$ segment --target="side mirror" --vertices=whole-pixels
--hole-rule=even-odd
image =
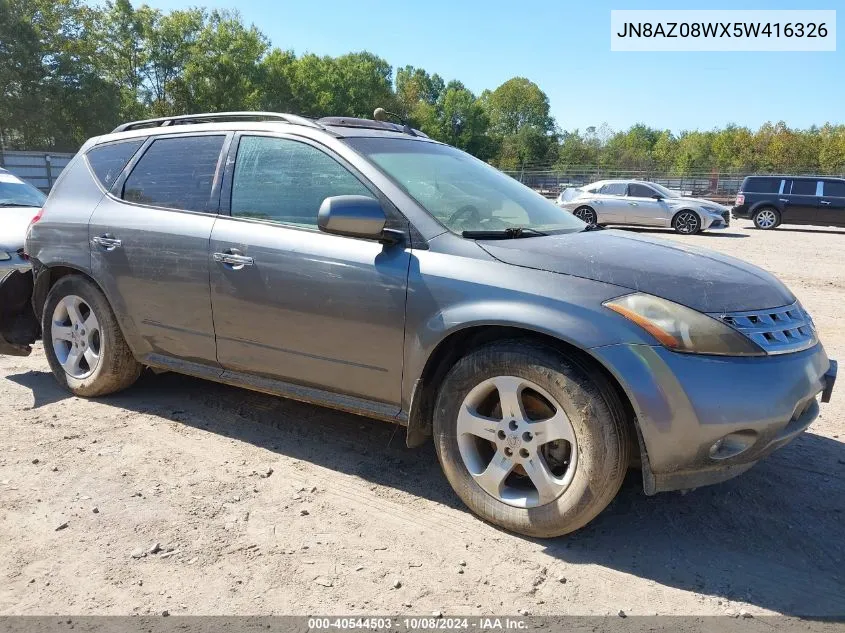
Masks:
[[[665,198],[661,195],[659,194],[655,194],[651,196],[651,197],[656,200],[661,200]]]
[[[354,195],[344,195],[325,198],[319,209],[317,222],[320,230],[326,233],[384,241],[395,242],[395,238],[391,235],[389,240],[385,229],[386,215],[378,200],[371,197]]]

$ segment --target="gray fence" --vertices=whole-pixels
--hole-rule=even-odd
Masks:
[[[0,151],[0,166],[45,192],[49,192],[62,170],[66,167],[74,154],[66,153],[27,151]]]

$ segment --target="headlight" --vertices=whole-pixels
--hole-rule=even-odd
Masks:
[[[0,261],[6,261],[11,259],[11,255],[8,253],[4,251],[0,251]]]
[[[676,303],[654,296],[643,293],[634,293],[605,302],[603,305],[642,327],[666,347],[674,351],[690,353],[737,356],[766,356],[765,351],[754,343],[744,335],[725,324],[711,317]]]
[[[721,217],[722,211],[714,207],[702,206],[701,208],[705,211],[711,214],[716,215]]]

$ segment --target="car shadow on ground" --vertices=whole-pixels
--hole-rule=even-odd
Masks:
[[[825,228],[799,228],[799,225],[792,225],[782,224],[773,230],[777,232],[802,233],[809,233],[816,234],[818,233],[832,235],[840,235],[845,236],[845,229],[836,229],[835,227]],[[749,229],[757,231],[763,231],[753,226]]]
[[[709,231],[705,230],[695,235],[696,238],[745,238],[750,237],[746,234],[729,232],[724,230],[719,230]],[[620,228],[624,230],[638,233],[651,234],[677,235],[677,232],[671,229],[652,228],[642,227],[613,227]]]
[[[845,544],[842,527],[845,516],[845,443],[807,432],[739,478],[685,494],[667,493],[645,497],[638,472],[631,471],[613,504],[586,527],[567,537],[535,541],[549,555],[571,564],[593,564],[631,574],[661,585],[747,603],[792,615],[827,616],[845,614]],[[404,446],[404,429],[395,425],[174,374],[153,375],[147,372],[133,388],[100,401],[106,404],[161,417],[341,472],[455,508],[464,508],[441,474],[432,445],[412,450]],[[8,377],[14,382],[32,390],[36,407],[71,396],[58,387],[50,373],[32,371]]]

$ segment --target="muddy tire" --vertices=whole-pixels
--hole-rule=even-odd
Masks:
[[[558,351],[542,345],[516,341],[492,343],[467,354],[449,371],[438,392],[433,423],[435,448],[444,473],[459,497],[480,517],[507,530],[534,537],[551,537],[567,534],[587,524],[611,502],[623,482],[630,459],[629,427],[618,395],[602,376],[590,374]]]
[[[142,367],[134,358],[126,343],[106,298],[93,282],[79,275],[70,275],[60,279],[48,293],[42,315],[42,329],[45,352],[54,375],[61,386],[78,396],[95,397],[114,393],[132,385],[140,375]]]

